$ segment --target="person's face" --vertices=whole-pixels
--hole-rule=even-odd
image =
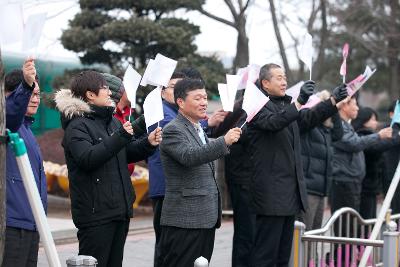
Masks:
[[[29,101],[26,113],[27,116],[32,116],[36,114],[39,106],[40,104],[40,89],[39,85],[35,80],[35,87],[30,98],[30,101]]]
[[[179,107],[179,109],[183,114],[194,122],[198,122],[200,120],[205,118],[206,116],[207,104],[208,106],[207,98],[207,94],[205,89],[203,88],[204,89],[199,89],[193,90],[188,92],[185,100],[184,100],[180,98],[177,99],[177,103]]]
[[[371,118],[365,123],[364,122],[364,127],[367,128],[369,128],[375,130],[378,128],[378,120],[377,122],[375,114],[372,114]]]
[[[287,86],[287,81],[285,73],[282,68],[272,68],[270,71],[271,76],[271,80],[262,80],[262,82],[263,88],[267,91],[269,95],[276,96],[285,96],[285,94]]]
[[[89,103],[98,106],[114,106],[115,104],[110,97],[111,95],[111,91],[110,91],[108,86],[102,86],[104,87],[100,88],[97,95],[94,92],[88,91],[86,93],[87,98]]]
[[[168,87],[164,88],[162,91],[162,98],[169,103],[174,104],[175,104],[174,97],[174,90],[175,84],[182,78],[179,78],[175,79],[171,79],[168,84]]]
[[[343,110],[346,115],[349,119],[354,119],[357,117],[359,108],[358,107],[357,102],[355,98],[351,98],[344,106],[343,104]]]

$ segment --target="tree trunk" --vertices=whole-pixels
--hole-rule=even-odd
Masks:
[[[246,33],[246,19],[244,15],[245,14],[242,15],[237,23],[237,29],[238,33],[237,42],[237,46],[236,55],[233,64],[233,68],[235,71],[239,68],[247,66],[249,63],[249,40]]]
[[[313,68],[314,72],[314,79],[319,82],[322,78],[325,72],[326,67],[325,60],[325,50],[327,45],[328,35],[329,35],[327,23],[326,1],[327,0],[320,0],[321,18],[322,22],[322,26],[320,32],[320,39],[319,50],[318,55]]]
[[[6,212],[6,182],[5,178],[6,146],[3,142],[0,142],[0,266],[1,266],[3,258],[5,239]],[[4,77],[3,64],[1,56],[1,48],[0,51],[0,135],[3,136],[5,135],[5,110],[4,91],[3,87]]]
[[[390,18],[390,28],[389,32],[390,34],[388,38],[388,44],[390,75],[389,74],[390,83],[389,94],[391,99],[399,99],[400,94],[399,93],[399,89],[400,81],[399,83],[400,66],[398,58],[400,54],[399,44],[400,40],[400,32],[399,28],[400,26],[397,20],[400,13],[400,5],[398,0],[390,0],[390,7],[391,11]]]
[[[273,0],[269,0],[270,6],[271,15],[273,20],[273,24],[275,32],[276,37],[278,42],[280,53],[283,63],[287,78],[287,81],[289,85],[293,83],[293,76],[290,68],[289,65],[286,54],[285,49],[281,35],[277,19],[275,6]]]

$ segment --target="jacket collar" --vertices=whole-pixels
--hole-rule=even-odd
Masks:
[[[178,113],[178,106],[176,104],[172,104],[168,102],[163,99],[162,101],[164,105],[165,105],[172,109]]]
[[[282,102],[288,103],[290,104],[292,100],[292,97],[288,95],[282,96],[275,96],[271,95],[265,90],[261,88],[258,89],[271,100],[275,103],[276,102]]]
[[[195,127],[191,121],[182,114],[179,112],[178,111],[177,119],[183,123],[184,123],[187,128],[191,134],[195,139],[200,146],[204,145],[203,144],[197,131],[195,128]]]

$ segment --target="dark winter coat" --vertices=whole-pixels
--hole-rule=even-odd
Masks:
[[[27,149],[27,153],[38,190],[45,212],[47,209],[47,192],[46,179],[43,166],[43,162],[41,152],[36,140],[30,128],[34,120],[32,117],[25,116],[32,92],[33,88],[31,88],[23,81],[6,99],[6,127],[12,132],[18,132],[19,136],[23,139]],[[15,156],[10,146],[11,145],[7,145],[6,160],[6,193],[7,197],[6,204],[6,223],[7,227],[21,228],[27,230],[36,231],[37,227],[33,215],[23,183],[22,177],[19,170]]]
[[[385,139],[381,140],[376,144],[364,150],[366,170],[365,176],[362,182],[362,193],[369,194],[378,194],[383,191],[382,185],[384,169],[384,163],[383,152],[400,145],[400,138],[398,135],[392,139]],[[362,136],[369,135],[375,132],[371,129],[364,128],[357,130],[358,136]]]
[[[337,112],[332,118],[333,128],[327,127],[321,124],[307,132],[301,134],[301,148],[303,168],[304,176],[307,187],[307,193],[310,194],[320,196],[327,196],[330,187],[332,171],[331,160],[332,160],[333,152],[332,141],[336,141],[341,139],[343,135],[343,131],[340,117]]]
[[[135,199],[135,194],[131,182],[127,164],[132,162],[136,162],[147,158],[154,150],[147,138],[136,140],[122,128],[122,124],[113,115],[114,108],[89,105],[81,99],[73,97],[70,90],[62,90],[56,94],[56,104],[62,115],[62,123],[65,133],[62,143],[67,164],[70,190],[72,218],[77,228],[103,224],[115,220],[125,220],[133,216],[132,205]]]
[[[291,216],[297,214],[301,209],[305,210],[307,207],[307,195],[301,159],[300,142],[300,131],[305,131],[314,127],[326,119],[334,114],[337,110],[330,100],[325,101],[310,109],[298,111],[294,103],[291,104],[291,97],[286,96],[284,97],[272,97],[248,125],[249,150],[254,168],[253,169],[251,185],[251,192],[253,200],[254,211],[258,214],[273,216]]]

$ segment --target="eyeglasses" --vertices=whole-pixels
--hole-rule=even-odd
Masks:
[[[35,97],[38,99],[41,99],[42,94],[40,93],[42,92],[34,92],[33,94],[32,92],[31,99]]]

